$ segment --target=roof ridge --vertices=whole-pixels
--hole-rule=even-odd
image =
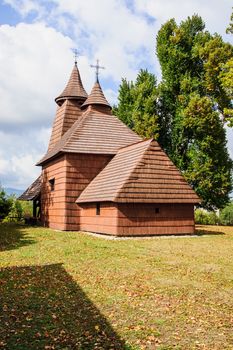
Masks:
[[[124,151],[124,149],[135,146],[137,144],[145,142],[153,141],[153,138],[149,138],[151,139],[146,139],[135,142],[129,145],[123,146],[118,150],[118,152],[123,151]]]

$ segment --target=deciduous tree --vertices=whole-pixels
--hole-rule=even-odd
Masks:
[[[168,129],[170,141],[166,150],[174,162],[180,169],[184,175],[203,200],[202,204],[209,209],[223,207],[228,200],[228,195],[232,188],[232,180],[231,176],[232,164],[227,151],[224,123],[232,108],[232,99],[223,82],[227,79],[224,73],[224,68],[233,57],[233,49],[231,45],[224,42],[218,34],[211,35],[205,28],[204,22],[199,16],[195,15],[178,25],[173,19],[164,24],[157,35],[157,52],[162,72],[161,88],[163,92],[160,97],[162,106],[168,111]]]

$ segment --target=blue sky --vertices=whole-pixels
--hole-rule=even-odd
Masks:
[[[134,80],[140,68],[147,68],[160,77],[159,65],[155,55],[155,42],[157,33],[162,24],[172,17],[178,22],[196,13],[201,15],[206,24],[206,28],[212,33],[217,32],[221,34],[226,41],[233,41],[231,36],[224,33],[229,21],[233,3],[229,0],[211,0],[211,7],[209,0],[68,0],[0,0],[0,107],[0,182],[3,186],[24,189],[33,181],[40,172],[40,168],[33,166],[46,151],[52,124],[56,110],[54,99],[63,89],[69,77],[74,61],[72,50],[76,47],[79,52],[78,64],[85,89],[89,92],[94,82],[95,76],[94,71],[89,67],[99,58],[100,62],[106,69],[101,72],[100,81],[106,96],[110,103],[116,102],[117,96],[117,90],[122,77]],[[228,133],[230,154],[233,158],[233,133],[231,129]]]

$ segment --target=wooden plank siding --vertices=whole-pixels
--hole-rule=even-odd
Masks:
[[[100,215],[96,215],[96,204],[86,204],[82,205],[82,208],[80,212],[80,230],[85,231],[105,234],[112,235],[118,235],[118,209],[116,204],[110,203],[101,203],[100,211]]]
[[[65,230],[66,224],[66,204],[64,200],[65,195],[66,191],[66,163],[65,154],[52,161],[47,165],[43,167],[43,179],[41,193],[41,219],[44,226],[48,226],[55,229]],[[49,180],[55,179],[55,185],[54,191],[51,191]]]
[[[155,204],[157,203],[149,204],[144,204],[140,203],[136,204],[128,203],[128,204],[118,203],[118,235],[145,235],[168,234],[194,234],[194,208],[193,204]]]
[[[66,154],[50,162],[49,165],[43,167],[43,180],[41,201],[42,209],[42,221],[44,225],[55,229],[64,230],[80,230],[80,207],[75,202],[82,191],[105,166],[110,160],[112,156],[104,155]],[[50,190],[49,180],[55,178],[55,187],[54,192]]]
[[[82,204],[82,209],[80,212],[80,230],[122,236],[166,235],[173,234],[194,234],[194,219],[193,204],[146,204],[140,203],[134,204],[130,203],[126,204],[105,202],[100,204],[100,215],[96,215],[96,204]]]

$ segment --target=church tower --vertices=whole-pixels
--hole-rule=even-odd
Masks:
[[[82,114],[81,106],[87,98],[87,94],[83,86],[79,71],[76,60],[68,82],[63,92],[59,96],[55,98],[55,102],[56,102],[58,106],[56,114],[53,125],[52,132],[48,148],[50,151],[66,132]]]

